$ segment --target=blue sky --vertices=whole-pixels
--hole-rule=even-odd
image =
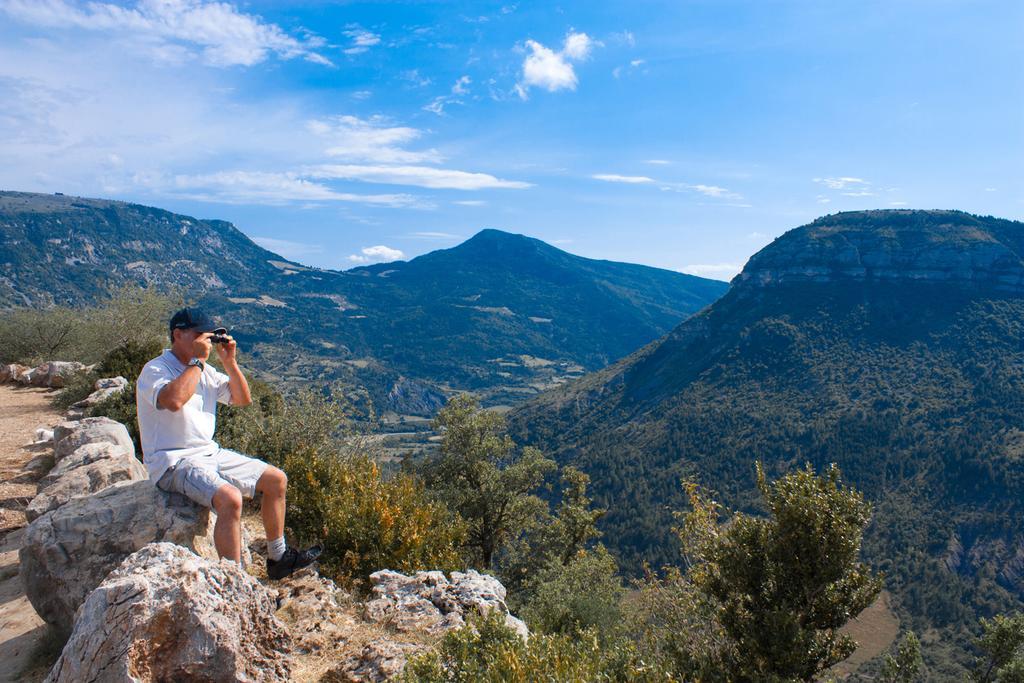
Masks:
[[[953,208],[1021,220],[1024,211],[1024,3],[888,0],[884,2],[732,0],[649,2],[271,2],[0,0],[0,188],[121,198],[207,218],[225,218],[264,245],[300,262],[337,268],[416,255],[456,244],[485,226],[524,233],[585,256],[635,262],[727,279],[774,236],[829,212],[870,208]]]

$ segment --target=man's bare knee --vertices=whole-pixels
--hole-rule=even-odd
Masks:
[[[285,497],[287,486],[287,475],[281,470],[272,466],[268,466],[260,478],[257,485],[257,490],[263,493],[267,497]]]
[[[242,495],[239,489],[229,484],[224,484],[218,489],[213,498],[212,505],[218,516],[225,516],[240,517],[242,506]]]

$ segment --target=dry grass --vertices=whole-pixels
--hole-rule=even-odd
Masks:
[[[891,607],[891,595],[886,591],[882,591],[878,598],[856,618],[843,627],[840,631],[851,636],[858,644],[857,650],[848,659],[833,667],[831,671],[841,679],[847,678],[865,663],[885,653],[898,638],[900,630],[900,622]]]

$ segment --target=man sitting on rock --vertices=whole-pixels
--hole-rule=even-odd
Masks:
[[[170,319],[171,347],[145,365],[137,381],[137,412],[145,463],[152,481],[162,490],[180,493],[217,512],[213,539],[219,556],[239,563],[241,554],[241,513],[243,496],[251,498],[262,493],[262,516],[267,538],[267,572],[271,579],[280,579],[313,562],[321,552],[319,546],[301,551],[285,545],[284,528],[287,478],[283,471],[264,462],[221,447],[213,440],[217,402],[239,406],[252,403],[248,384],[236,360],[237,345],[224,328],[217,326],[203,311],[185,307]],[[225,374],[206,364],[214,342]]]

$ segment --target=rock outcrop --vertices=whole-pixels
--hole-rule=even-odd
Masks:
[[[76,683],[83,681],[133,682],[138,681],[259,681],[272,682],[290,680],[287,632],[274,615],[275,602],[270,592],[234,562],[210,562],[172,543],[154,543],[132,554],[95,589],[82,606],[72,634],[46,683]]]
[[[471,570],[464,572],[451,572],[448,579],[441,571],[422,571],[410,576],[389,570],[381,570],[369,576],[373,585],[371,600],[365,605],[368,618],[379,623],[386,623],[398,632],[410,632],[423,631],[436,634],[463,626],[468,614],[484,615],[495,609],[504,614],[506,624],[526,639],[529,631],[523,622],[510,614],[505,602],[506,590],[497,578]]]
[[[846,212],[823,217],[810,224],[790,231],[753,256],[733,282],[734,286],[754,289],[791,283],[817,283],[837,281],[889,282],[929,282],[990,287],[994,290],[1019,293],[1024,292],[1024,264],[1020,224],[1010,221],[980,217],[957,211],[886,210]]]
[[[75,419],[81,419],[89,409],[114,395],[124,391],[128,385],[128,380],[120,376],[109,378],[99,378],[94,384],[94,391],[85,398],[73,404],[67,414]]]
[[[35,367],[30,367],[18,364],[9,364],[0,366],[0,382],[11,382],[27,386],[54,388],[62,388],[71,377],[81,372],[88,370],[89,366],[77,362],[63,361],[51,361]]]
[[[140,481],[148,479],[148,471],[133,453],[116,444],[104,443],[88,443],[81,446],[63,459],[40,482],[37,495],[25,509],[26,519],[31,522],[46,513],[56,509],[70,501],[74,497],[97,492],[122,481]]]
[[[105,417],[90,417],[79,420],[62,422],[54,427],[53,445],[55,462],[59,464],[62,459],[74,452],[82,445],[90,443],[108,443],[134,454],[134,445],[125,425]]]
[[[150,543],[160,541],[171,542],[216,558],[208,538],[211,528],[209,512],[182,496],[159,491],[149,480],[119,482],[94,494],[72,498],[60,507],[37,518],[26,529],[24,542],[19,554],[26,595],[42,618],[59,629],[70,630],[76,611],[91,591],[128,556]]]

